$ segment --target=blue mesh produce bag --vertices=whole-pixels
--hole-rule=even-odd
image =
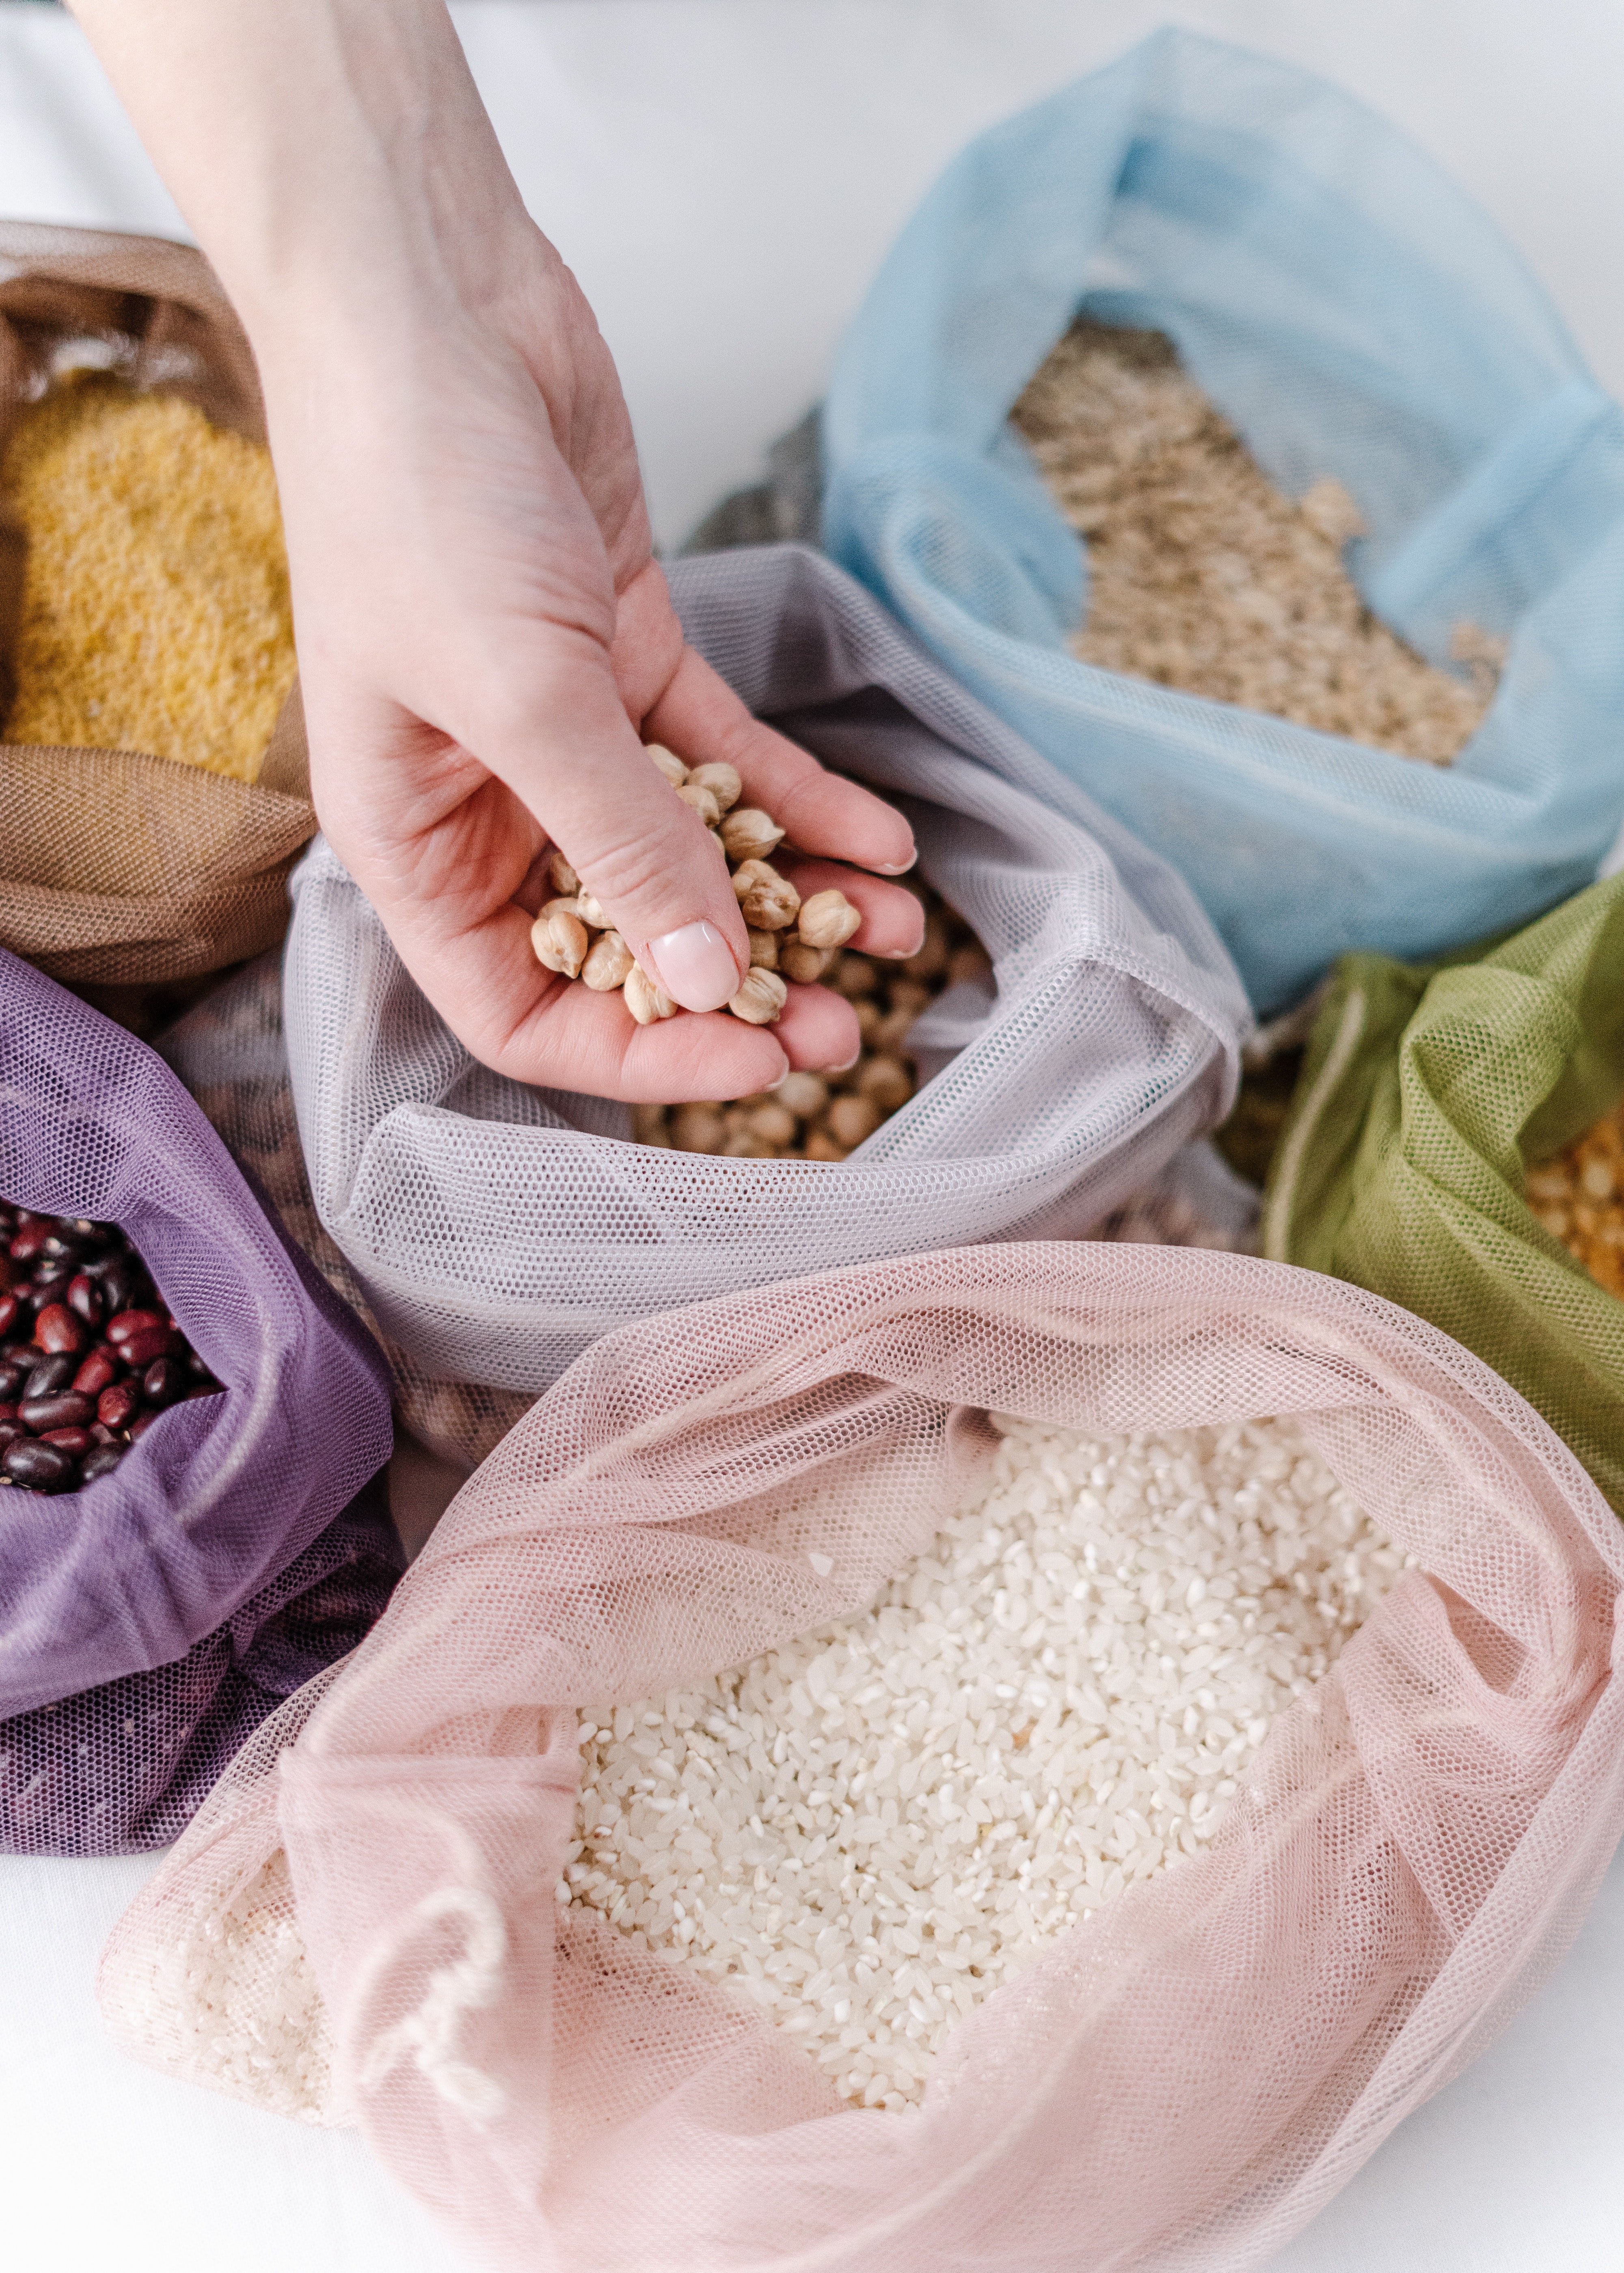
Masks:
[[[888,258],[842,351],[827,407],[824,540],[977,694],[1192,881],[1263,1011],[1295,999],[1339,952],[1356,946],[1420,957],[1515,923],[1587,883],[1624,814],[1624,420],[1594,383],[1540,288],[1486,219],[1402,136],[1349,98],[1296,68],[1171,30],[972,143],[934,186]],[[1274,482],[1291,496],[1332,475],[1354,496],[1370,533],[1349,547],[1348,566],[1372,609],[1431,662],[1448,668],[1452,629],[1464,620],[1511,641],[1497,700],[1448,770],[1083,664],[1065,646],[1087,606],[1084,553],[1006,420],[1029,379],[1076,315],[1162,331]]]

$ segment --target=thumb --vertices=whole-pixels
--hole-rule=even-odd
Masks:
[[[528,731],[487,731],[478,746],[480,757],[527,805],[646,969],[683,1008],[700,1012],[717,1009],[732,999],[749,967],[749,942],[721,847],[695,808],[678,796],[637,737],[607,671],[590,670],[550,684],[544,703],[526,706]],[[567,737],[535,729],[537,717],[571,721]]]

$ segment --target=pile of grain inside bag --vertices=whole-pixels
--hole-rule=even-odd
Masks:
[[[1624,1107],[1620,1108],[1576,1138],[1562,1153],[1529,1171],[1526,1182],[1528,1203],[1545,1229],[1560,1241],[1601,1287],[1624,1299]]]
[[[1008,1421],[990,1480],[870,1609],[687,1692],[584,1713],[581,1808],[558,1899],[591,1907],[647,1947],[751,1996],[816,2058],[849,2101],[897,2110],[917,2102],[944,2037],[984,1997],[1031,1963],[1062,1929],[1209,1840],[1276,1714],[1325,1673],[1403,1563],[1286,1422],[1102,1440]]]
[[[109,376],[76,374],[19,414],[0,473],[8,504],[21,520],[27,541],[22,615],[12,659],[17,686],[2,737],[8,742],[138,750],[252,782],[296,671],[290,594],[275,483],[268,450],[211,424],[200,410],[176,396],[137,394]]]
[[[1457,626],[1453,646],[1466,681],[1426,663],[1370,612],[1343,566],[1342,545],[1362,530],[1357,505],[1335,478],[1320,479],[1296,502],[1274,489],[1233,430],[1185,372],[1164,334],[1078,322],[1036,373],[1011,414],[1059,505],[1087,542],[1089,583],[1086,619],[1072,647],[1081,660],[1102,668],[1268,714],[1411,758],[1444,765],[1458,755],[1492,701],[1505,648],[1472,625]]]

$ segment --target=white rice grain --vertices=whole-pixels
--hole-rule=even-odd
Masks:
[[[917,2103],[947,2032],[1069,1924],[1209,1840],[1275,1715],[1323,1674],[1403,1563],[1288,1423],[1260,1422],[1104,1441],[1010,1422],[990,1481],[868,1609],[691,1691],[584,1715],[580,1827],[559,1887],[560,1899],[591,1906],[644,1945],[749,1994],[816,2058],[851,2102],[896,2109]]]

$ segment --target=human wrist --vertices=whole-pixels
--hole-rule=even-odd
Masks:
[[[73,0],[77,11],[174,194],[237,307],[263,360],[283,329],[318,328],[337,308],[349,308],[362,326],[388,328],[419,306],[424,320],[498,295],[511,243],[528,224],[442,0]]]

